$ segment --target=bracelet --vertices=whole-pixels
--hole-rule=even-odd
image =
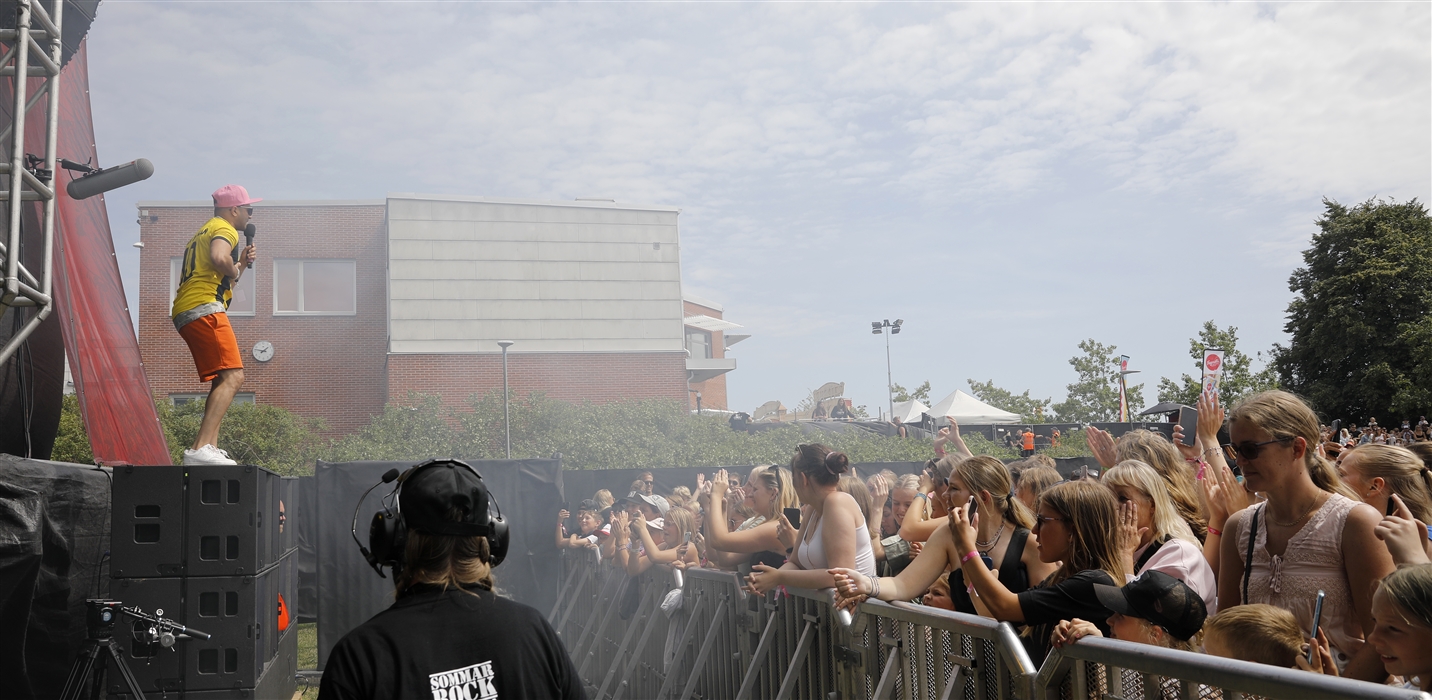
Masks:
[[[1200,457],[1209,453],[1210,452],[1218,452],[1221,448],[1220,444],[1215,446],[1207,449],[1200,453]]]
[[[871,582],[872,590],[871,597],[877,600],[880,600],[880,590],[879,577],[877,576],[871,578]]]
[[[976,596],[975,589],[973,584],[967,584],[967,595],[972,596]]]
[[[973,559],[978,557],[979,555],[978,551],[973,550],[961,557],[961,564],[966,563]]]
[[[1223,534],[1221,530],[1216,529],[1212,527],[1207,527],[1206,529],[1209,534],[1220,536]]]
[[[928,500],[928,495],[922,492],[920,492],[916,494],[916,498],[920,498]]]

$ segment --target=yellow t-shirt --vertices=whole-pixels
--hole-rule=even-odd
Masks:
[[[230,279],[214,269],[210,255],[212,241],[216,237],[226,240],[234,247],[238,246],[239,239],[237,231],[230,223],[219,217],[214,217],[207,222],[190,241],[185,250],[182,262],[180,280],[171,313],[173,317],[207,303],[220,302],[226,309],[231,299]]]

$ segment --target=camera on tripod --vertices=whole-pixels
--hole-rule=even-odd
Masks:
[[[163,609],[156,609],[152,616],[136,606],[125,608],[122,602],[102,599],[87,599],[87,624],[89,636],[86,646],[72,666],[61,697],[65,700],[79,699],[86,688],[90,688],[90,697],[98,697],[101,689],[99,685],[91,683],[97,663],[102,673],[107,655],[135,698],[143,698],[144,694],[124,660],[117,642],[113,638],[117,621],[122,617],[134,618],[132,633],[135,641],[149,646],[150,657],[160,648],[170,648],[180,638],[210,639],[211,635],[163,617]]]

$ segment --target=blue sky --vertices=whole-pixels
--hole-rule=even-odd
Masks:
[[[269,199],[363,199],[410,191],[568,200],[586,196],[680,207],[684,286],[718,302],[754,336],[732,349],[740,368],[728,376],[731,407],[748,409],[775,397],[791,405],[826,381],[845,381],[848,395],[873,409],[885,403],[884,345],[868,331],[870,320],[904,318],[906,330],[891,343],[895,381],[908,386],[929,379],[938,398],[976,378],[1059,401],[1074,375],[1067,361],[1089,336],[1131,355],[1152,402],[1157,378],[1193,371],[1187,343],[1205,319],[1236,327],[1249,354],[1282,340],[1288,281],[1327,197],[1349,204],[1376,197],[1428,200],[1432,179],[1432,17],[1427,3],[1177,4],[1089,3],[874,4],[636,3],[109,2],[101,7],[90,37],[92,96],[100,158],[107,165],[147,156],[157,167],[153,179],[106,195],[121,269],[132,298],[138,269],[134,201],[201,198],[228,181]]]

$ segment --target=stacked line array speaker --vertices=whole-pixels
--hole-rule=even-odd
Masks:
[[[296,505],[297,481],[251,465],[204,465],[200,466],[127,466],[114,469],[111,542],[111,598],[211,634],[211,639],[180,639],[170,649],[141,641],[139,623],[119,625],[116,632],[127,662],[144,692],[184,698],[291,698],[296,683],[297,621],[290,607],[296,596],[295,531],[284,523],[289,509]],[[129,698],[119,675],[110,674],[106,682],[111,698]]]

